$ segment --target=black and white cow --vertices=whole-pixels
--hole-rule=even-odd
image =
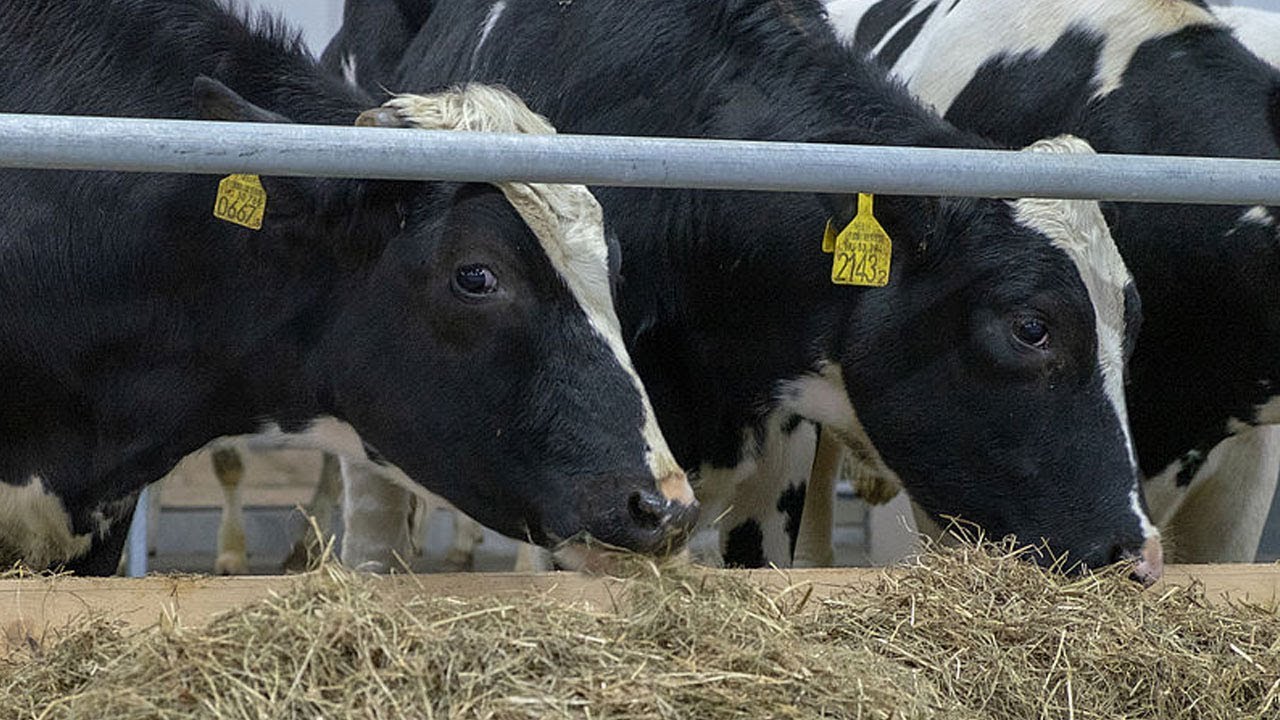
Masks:
[[[1104,152],[1280,159],[1280,72],[1248,51],[1203,3],[1186,0],[996,0],[847,2],[836,0],[829,5],[832,21],[857,47],[874,52],[921,97],[958,126],[1010,144],[1064,132],[1079,135]],[[1180,562],[1250,561],[1255,553],[1280,471],[1280,433],[1268,424],[1280,423],[1280,208],[1119,204],[1110,219],[1114,235],[1141,291],[1145,318],[1141,340],[1131,363],[1128,393],[1131,424],[1152,510]]]
[[[321,65],[341,75],[348,83],[359,87],[375,97],[386,94],[387,88],[376,79],[391,77],[399,63],[403,50],[412,40],[425,21],[430,8],[430,0],[347,0],[344,4],[344,23],[326,47],[320,58]]]
[[[895,242],[889,284],[880,290],[832,285],[832,259],[821,247],[828,218],[841,228],[851,219],[853,199],[761,193],[599,188],[596,192],[624,247],[619,307],[627,342],[679,461],[696,472],[705,518],[717,519],[769,461],[772,441],[819,421],[859,446],[871,447],[935,515],[959,514],[1000,535],[1041,538],[1090,566],[1138,557],[1145,578],[1160,574],[1159,540],[1144,511],[1129,443],[1121,382],[1124,346],[1135,328],[1136,296],[1094,203],[876,197],[874,211]],[[816,0],[653,1],[601,0],[568,3],[510,0],[480,3],[438,0],[394,77],[377,81],[400,92],[468,81],[496,82],[513,89],[567,132],[969,147],[987,144],[944,123],[836,40]],[[724,532],[727,560],[750,564],[788,561],[761,551],[765,529],[745,522]],[[1036,149],[1080,152],[1084,144],[1065,138]]]
[[[602,542],[651,553],[677,547],[697,515],[692,491],[666,446],[622,341],[611,299],[611,277],[599,206],[583,187],[260,178],[267,204],[259,231],[213,218],[219,177],[5,170],[0,195],[0,339],[0,386],[0,558],[98,573],[114,571],[135,492],[212,438],[271,429],[302,434],[319,418],[337,417],[359,430],[344,452],[362,456],[367,448],[497,530],[551,546],[586,531]],[[269,21],[251,26],[210,0],[5,0],[0,3],[0,109],[6,112],[349,124],[373,101],[316,67],[297,39]],[[552,130],[508,93],[470,91],[446,99],[472,116],[515,119]]]

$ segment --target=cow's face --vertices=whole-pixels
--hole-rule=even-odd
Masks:
[[[652,413],[620,342],[610,343],[605,335],[618,333],[609,300],[605,258],[586,271],[596,273],[604,296],[582,298],[570,258],[552,258],[500,191],[485,185],[447,186],[411,204],[404,232],[392,241],[368,281],[351,298],[352,305],[333,334],[338,363],[335,402],[342,413],[378,453],[482,523],[511,536],[551,546],[585,531],[604,543],[649,552],[677,546],[697,515],[690,488],[663,443]]]
[[[1044,539],[1073,561],[1095,567],[1128,558],[1139,560],[1137,573],[1151,579],[1159,572],[1159,542],[1144,510],[1126,414],[1123,383],[1125,359],[1134,341],[1140,314],[1137,295],[1096,203],[1055,201],[888,200],[885,210],[886,229],[899,235],[893,262],[902,262],[887,289],[866,291],[841,360],[844,383],[867,436],[889,467],[898,473],[913,498],[937,520],[953,515],[979,524],[995,538],[1012,534],[1029,543]],[[1064,139],[1044,147],[1078,150],[1079,141]]]
[[[275,217],[306,263],[331,254],[345,291],[331,300],[336,320],[317,331],[317,356],[311,363],[328,408],[355,428],[377,460],[388,462],[480,522],[510,536],[553,547],[586,535],[603,544],[653,554],[679,549],[698,516],[691,489],[661,435],[648,399],[625,351],[612,302],[610,262],[599,205],[581,186],[403,184],[263,178]],[[284,121],[250,104],[216,82],[201,79],[196,86],[197,102],[208,118]],[[569,542],[564,557],[569,563],[592,560]]]

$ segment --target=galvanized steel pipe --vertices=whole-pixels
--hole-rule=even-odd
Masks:
[[[1252,205],[1280,205],[1280,161],[1120,155],[1079,156],[1016,152],[770,142],[569,135],[539,136],[344,127],[0,114],[0,167],[220,174],[243,172],[271,175],[370,178],[409,180],[566,182],[594,185],[838,193],[860,192],[952,196],[1085,198],[1122,201]]]

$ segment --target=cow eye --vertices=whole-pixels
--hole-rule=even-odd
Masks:
[[[1013,336],[1021,343],[1029,347],[1039,350],[1045,349],[1049,341],[1049,331],[1045,322],[1037,318],[1026,317],[1015,320],[1013,327]]]
[[[499,285],[498,279],[491,269],[486,266],[476,264],[462,266],[457,269],[454,276],[455,287],[464,294],[474,296],[482,296],[489,295],[497,291]]]

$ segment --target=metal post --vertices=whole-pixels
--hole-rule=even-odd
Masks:
[[[368,128],[48,116],[0,114],[0,167],[169,172],[218,174],[248,172],[269,175],[356,177],[404,180],[495,181],[513,180],[625,186],[835,193],[868,192],[891,194],[991,197],[1046,197],[1177,203],[1260,205],[1280,204],[1280,161],[1271,160],[1109,155],[1077,155],[958,149],[936,149],[771,142],[557,135],[514,135]]]

